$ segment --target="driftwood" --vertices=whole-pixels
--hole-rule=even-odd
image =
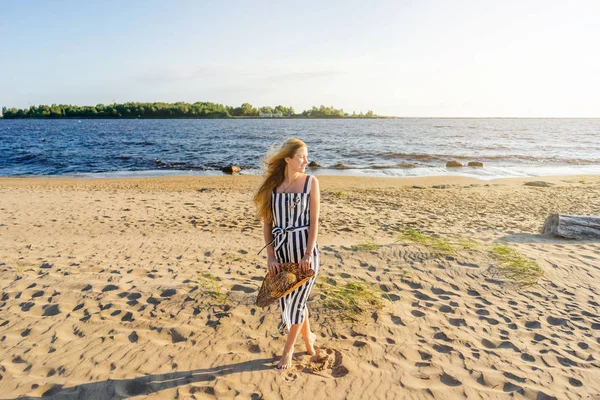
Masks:
[[[600,216],[574,216],[568,215],[552,214],[546,218],[542,232],[544,234],[550,234],[570,239],[600,239]]]

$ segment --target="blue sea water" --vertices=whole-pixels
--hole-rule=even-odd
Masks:
[[[407,119],[288,119],[146,120],[0,120],[0,176],[35,175],[66,175],[108,177],[179,175],[220,175],[221,166],[232,164],[242,166],[242,173],[260,174],[260,160],[271,146],[290,137],[299,137],[309,145],[309,157],[323,166],[314,173],[368,176],[413,176],[462,175],[483,178],[580,174],[600,174],[600,119]],[[446,160],[483,161],[484,168],[445,168]],[[345,164],[346,169],[331,168],[338,164]]]

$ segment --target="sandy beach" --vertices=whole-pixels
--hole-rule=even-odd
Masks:
[[[262,309],[253,305],[266,269],[266,255],[255,255],[263,245],[262,229],[255,217],[251,198],[261,179],[255,176],[126,179],[40,178],[0,178],[0,398],[112,399],[130,397],[165,399],[275,399],[279,398],[342,399],[444,399],[463,398],[600,399],[600,242],[563,240],[539,235],[544,220],[550,213],[600,215],[600,176],[572,176],[484,181],[470,178],[372,178],[319,176],[322,196],[319,242],[321,261],[320,286],[315,286],[308,304],[320,354],[310,358],[298,339],[293,369],[281,372],[275,369],[286,337],[276,329],[280,318],[275,305]],[[342,287],[351,282],[365,282],[382,300],[381,306],[356,317],[356,321],[341,320],[339,313],[326,307],[327,287]],[[498,274],[492,249],[501,242],[540,267],[544,274],[535,285],[522,287]],[[406,238],[407,228],[452,246],[452,251]],[[548,187],[525,186],[528,181],[551,182]]]

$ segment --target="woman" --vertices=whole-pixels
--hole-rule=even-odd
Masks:
[[[290,138],[284,142],[281,148],[269,154],[264,162],[267,170],[264,181],[254,198],[258,216],[263,222],[263,230],[268,256],[268,272],[273,275],[279,272],[280,263],[292,262],[298,263],[302,271],[307,272],[311,267],[315,272],[314,276],[304,284],[279,300],[282,320],[289,331],[281,359],[278,364],[278,369],[291,368],[294,344],[300,332],[305,342],[307,354],[316,355],[314,344],[317,336],[311,332],[306,303],[319,271],[319,253],[317,245],[318,224],[320,203],[319,183],[315,177],[304,173],[308,162],[307,146],[300,139]]]

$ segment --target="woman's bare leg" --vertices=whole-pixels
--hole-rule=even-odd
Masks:
[[[303,324],[293,324],[288,335],[286,343],[284,347],[283,353],[277,367],[279,369],[287,369],[291,367],[292,363],[293,351],[295,342]]]
[[[312,333],[310,328],[308,308],[306,306],[304,313],[304,320],[301,331],[306,346],[306,350],[309,355],[315,355],[316,353],[314,345],[316,338],[316,334]]]
[[[281,359],[278,364],[277,369],[286,369],[291,367],[293,354],[294,345],[298,335],[301,331],[306,347],[306,350],[309,355],[313,355],[317,354],[314,347],[316,336],[310,329],[310,325],[308,317],[309,316],[307,307],[305,308],[304,315],[304,322],[300,324],[293,324],[288,335]]]

